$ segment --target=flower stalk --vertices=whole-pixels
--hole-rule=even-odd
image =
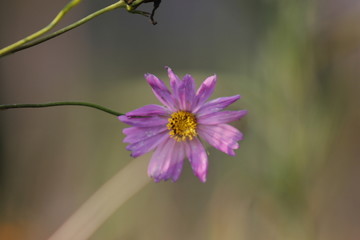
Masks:
[[[78,5],[81,1],[82,0],[73,0],[67,4],[57,15],[52,21],[51,23],[42,29],[28,36],[23,39],[16,42],[0,50],[0,56],[3,56],[13,52],[13,50],[18,48],[27,43],[45,34],[55,27],[71,9]]]
[[[6,104],[0,105],[0,110],[4,110],[20,108],[42,108],[47,107],[66,106],[83,106],[93,108],[107,113],[116,116],[120,116],[125,114],[121,113],[120,113],[105,107],[96,104],[84,102],[76,102],[70,101],[72,102],[55,102],[36,104]]]
[[[0,50],[0,57],[8,55],[34,46],[58,36],[81,25],[102,14],[119,8],[126,8],[127,11],[131,13],[138,14],[148,17],[151,17],[151,21],[156,24],[153,19],[154,10],[152,14],[142,11],[138,11],[135,9],[143,3],[150,2],[147,0],[137,0],[131,3],[124,0],[119,0],[119,1],[97,11],[81,19],[76,22],[65,27],[55,32],[48,35],[44,35],[47,33],[57,25],[70,10],[79,4],[82,0],[72,0],[61,10],[51,23],[42,29],[33,34],[6,47]],[[154,9],[158,7],[158,4],[154,4]]]

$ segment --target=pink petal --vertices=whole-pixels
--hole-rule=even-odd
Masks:
[[[178,95],[177,90],[180,85],[181,85],[182,81],[179,77],[175,74],[174,73],[170,67],[164,67],[166,68],[168,72],[168,76],[170,80],[170,84],[172,88],[175,99],[179,98],[178,97]]]
[[[129,117],[125,115],[123,115],[118,117],[118,119],[124,123],[137,127],[147,127],[162,126],[160,125],[166,126],[166,125],[168,122],[168,118],[164,117],[155,116],[147,117]]]
[[[168,177],[171,177],[172,181],[175,182],[178,180],[181,174],[183,166],[183,162],[185,157],[185,151],[184,147],[182,143],[177,142],[175,146],[176,149],[173,152],[177,154],[173,154],[174,159],[174,163],[172,167],[171,175]]]
[[[171,178],[177,180],[179,174],[180,174],[182,166],[182,162],[180,165],[179,163],[181,155],[181,152],[177,145],[177,141],[169,137],[168,139],[167,139],[157,147],[150,161],[148,168],[148,175],[154,179],[156,183],[162,180],[167,180]]]
[[[126,116],[131,117],[151,116],[154,115],[169,115],[169,111],[165,108],[161,106],[153,104],[149,105],[146,105],[140,108],[134,110],[125,114]]]
[[[123,129],[123,133],[126,135],[127,135],[123,141],[123,142],[128,143],[135,143],[141,141],[145,139],[156,135],[162,132],[167,131],[167,127],[165,126],[156,126],[154,127],[132,127]]]
[[[240,145],[236,142],[243,139],[243,134],[234,127],[230,125],[226,124],[221,124],[217,125],[200,125],[198,128],[198,132],[201,138],[205,140],[211,145],[217,149],[229,155],[234,156],[235,154],[234,149],[238,149]]]
[[[242,110],[238,111],[223,111],[212,113],[205,115],[199,116],[198,118],[198,122],[199,124],[212,125],[218,124],[227,123],[237,120],[238,120],[247,114],[248,111],[246,110]]]
[[[161,103],[162,103],[169,108],[174,111],[175,110],[175,106],[173,97],[171,94],[171,93],[166,86],[163,81],[162,81],[155,76],[151,74],[145,74],[145,78],[152,88],[155,95]]]
[[[208,165],[208,158],[205,150],[198,138],[194,138],[193,140],[186,142],[186,153],[192,167],[194,173],[202,182],[206,182],[207,173]]]
[[[236,96],[224,97],[218,98],[210,101],[201,106],[200,107],[198,111],[196,112],[197,116],[206,115],[211,113],[220,111],[222,110],[239,99],[240,99],[240,95],[234,95]]]
[[[174,182],[176,182],[180,176],[182,171],[183,163],[185,155],[185,150],[183,146],[183,143],[179,142],[175,142],[175,143],[171,157],[169,160],[171,161],[170,166],[169,164],[168,169],[163,172],[159,177],[160,180],[166,180],[170,179]]]
[[[196,103],[192,106],[194,106],[194,111],[196,111],[212,94],[215,88],[217,79],[216,75],[213,75],[204,80],[204,81],[199,88],[196,94]]]
[[[127,150],[132,151],[131,156],[136,158],[154,149],[161,143],[168,138],[169,138],[169,136],[167,132],[163,132],[148,138],[144,138],[144,139],[135,143],[131,144],[126,147]]]
[[[178,98],[180,110],[190,111],[192,109],[192,105],[194,101],[195,95],[195,83],[193,78],[189,75],[185,75],[181,85],[179,86],[177,90],[178,94]]]

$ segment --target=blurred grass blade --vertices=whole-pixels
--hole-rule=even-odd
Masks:
[[[49,239],[52,240],[65,240],[63,239],[72,240],[70,239],[83,240],[88,239],[117,209],[125,202],[150,182],[150,178],[146,175],[146,170],[148,162],[144,157],[139,157],[131,162],[107,182],[97,191],[72,215]]]

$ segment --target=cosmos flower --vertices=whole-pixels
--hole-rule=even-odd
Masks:
[[[231,111],[224,111],[225,108],[239,99],[240,95],[219,98],[206,102],[212,94],[216,84],[216,75],[207,77],[196,92],[194,79],[189,75],[185,75],[182,80],[167,67],[172,93],[160,79],[151,74],[146,74],[145,78],[152,88],[155,95],[163,106],[153,104],[144,106],[118,117],[120,121],[132,126],[123,130],[125,137],[124,142],[129,143],[126,149],[132,152],[131,157],[138,157],[155,149],[148,167],[148,175],[158,182],[162,180],[168,180],[177,181],[182,171],[184,158],[188,158],[194,173],[202,182],[206,181],[208,166],[208,156],[201,141],[205,141],[217,149],[231,156],[235,155],[234,149],[239,148],[238,141],[243,139],[242,133],[228,123],[239,119],[247,114],[247,110]]]

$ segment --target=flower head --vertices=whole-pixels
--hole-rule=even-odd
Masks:
[[[119,120],[133,127],[123,129],[125,136],[124,142],[129,143],[127,150],[131,151],[131,157],[137,157],[155,149],[148,168],[148,173],[155,181],[168,180],[177,181],[181,173],[184,159],[188,157],[194,173],[202,182],[206,181],[208,165],[208,157],[200,139],[204,140],[217,149],[231,156],[235,155],[234,150],[239,147],[238,141],[243,139],[242,133],[228,123],[239,119],[247,114],[247,110],[231,111],[224,111],[225,108],[239,99],[240,95],[219,98],[206,102],[213,92],[216,84],[216,75],[208,77],[196,92],[194,79],[190,75],[186,75],[182,80],[167,67],[172,93],[166,86],[163,81],[151,74],[146,74],[145,78],[152,88],[155,95],[163,105],[147,105],[120,116]]]

